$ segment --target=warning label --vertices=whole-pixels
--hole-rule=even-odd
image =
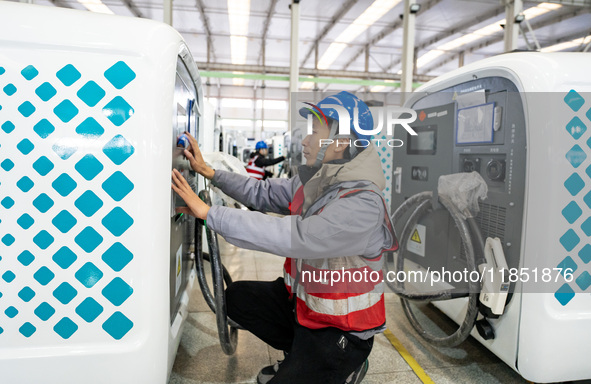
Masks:
[[[425,257],[426,228],[425,225],[417,224],[411,233],[410,239],[407,243],[407,250],[412,252],[420,256]]]

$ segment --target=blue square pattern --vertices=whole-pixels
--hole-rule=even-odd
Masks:
[[[586,113],[586,117],[590,120],[591,120],[591,107]],[[589,140],[587,143],[589,144]]]
[[[53,218],[52,223],[61,233],[66,233],[74,227],[77,222],[76,218],[66,210],[63,210]]]
[[[578,145],[575,145],[567,152],[566,157],[570,164],[575,168],[579,167],[581,163],[583,163],[587,156],[583,149]]]
[[[14,201],[13,199],[9,197],[5,197],[0,203],[4,208],[9,209],[13,206],[15,202]]]
[[[33,238],[33,242],[40,248],[44,250],[48,248],[54,241],[54,239],[47,231],[43,230],[42,230]]]
[[[47,138],[50,134],[54,132],[55,128],[47,119],[42,119],[34,126],[33,130],[43,139]]]
[[[572,299],[575,295],[575,294],[571,287],[566,283],[565,283],[558,289],[554,295],[560,304],[564,306],[568,304]]]
[[[116,272],[120,271],[133,259],[133,255],[124,245],[119,242],[115,242],[102,256],[102,260],[111,268]]]
[[[579,94],[574,90],[570,90],[564,98],[565,103],[575,112],[576,112],[584,105],[585,101],[581,95]]]
[[[86,252],[89,253],[93,251],[96,247],[102,243],[103,237],[91,227],[87,227],[79,233],[75,238],[75,242]]]
[[[18,295],[23,301],[28,302],[35,296],[35,292],[29,287],[27,286],[25,287],[19,291]]]
[[[45,82],[39,86],[35,91],[35,92],[40,99],[45,102],[49,101],[52,97],[54,97],[57,93],[56,89],[49,83]]]
[[[8,283],[11,283],[16,277],[16,275],[11,271],[7,271],[2,275],[2,279]]]
[[[17,258],[17,259],[22,265],[27,266],[31,264],[35,259],[34,255],[30,252],[27,250],[23,251]]]
[[[102,201],[96,194],[89,190],[81,195],[74,203],[77,208],[86,216],[89,217],[95,214],[103,205]]]
[[[75,276],[78,281],[86,287],[89,288],[93,287],[103,276],[102,271],[98,268],[91,262],[86,262],[75,274]]]
[[[93,117],[87,117],[76,129],[76,133],[77,133],[89,139],[94,139],[100,137],[104,133],[104,129]]]
[[[571,229],[569,229],[559,240],[563,247],[569,252],[573,250],[580,241],[580,239],[578,235]]]
[[[120,306],[124,302],[131,296],[133,292],[133,288],[126,283],[120,278],[116,276],[102,291],[103,296],[109,300],[112,304],[116,306]]]
[[[67,317],[63,317],[54,327],[54,331],[60,336],[64,339],[68,339],[77,331],[78,327],[72,320]]]
[[[102,171],[104,167],[100,161],[96,159],[96,157],[91,154],[86,154],[81,160],[76,163],[75,168],[86,180],[90,181],[95,177]]]
[[[112,337],[116,340],[120,340],[131,330],[133,326],[133,322],[124,315],[121,312],[117,311],[106,320],[103,324],[102,328]]]
[[[118,127],[125,123],[134,113],[134,109],[120,96],[117,96],[107,103],[103,109],[103,113],[114,125]]]
[[[86,104],[90,107],[94,107],[106,94],[106,93],[97,83],[93,81],[89,81],[77,92],[77,96]]]
[[[6,316],[10,318],[14,318],[19,312],[15,307],[11,306],[9,306],[5,311]]]
[[[10,234],[5,234],[7,235],[3,236],[1,241],[7,246],[9,246],[13,244],[15,240],[15,238]]]
[[[32,164],[33,168],[36,172],[38,172],[41,176],[45,176],[54,168],[54,164],[45,156],[42,156]]]
[[[591,236],[591,217],[590,217],[581,224],[581,228],[585,234],[585,235],[590,236]]]
[[[76,313],[84,320],[89,323],[93,321],[103,312],[103,308],[100,304],[90,297],[88,297],[75,309]]]
[[[577,173],[573,173],[564,183],[564,185],[567,190],[572,196],[576,196],[584,187],[585,186],[585,182],[583,180]]]
[[[121,236],[135,221],[120,207],[116,207],[104,217],[102,221],[103,226],[108,230],[115,236]]]
[[[70,139],[66,138],[62,138],[57,140],[54,144],[52,148],[57,155],[64,160],[66,160],[70,157],[76,152],[78,148]]]
[[[29,322],[26,322],[19,328],[19,332],[24,336],[28,338],[29,337],[33,335],[36,330],[36,327],[30,323]]]
[[[8,134],[12,132],[15,128],[15,126],[12,122],[8,121],[4,122],[1,127],[3,131],[4,131]]]
[[[0,167],[6,171],[8,172],[9,171],[14,168],[14,164],[10,159],[6,159],[0,163]]]
[[[11,96],[16,93],[17,89],[13,84],[7,84],[3,89],[4,93],[9,96]]]
[[[42,302],[34,311],[35,315],[41,319],[41,320],[46,321],[55,313],[55,309],[49,304],[46,302]]]
[[[121,165],[125,161],[134,153],[134,147],[121,135],[117,135],[107,142],[103,148],[103,151],[110,160],[117,165]]]
[[[33,275],[34,279],[40,284],[44,286],[48,284],[55,276],[55,274],[50,270],[47,267],[43,266]]]
[[[44,213],[48,211],[54,204],[53,200],[46,194],[45,193],[41,193],[33,202],[33,206],[38,209],[41,213]]]
[[[34,184],[34,183],[29,177],[25,176],[23,177],[17,181],[16,186],[24,192],[28,192],[29,191],[33,188]]]
[[[34,219],[29,215],[25,213],[26,214],[21,215],[17,220],[17,224],[22,228],[26,230],[30,228],[34,223]]]
[[[63,269],[67,269],[76,261],[77,257],[75,253],[71,249],[66,246],[63,246],[54,254],[52,258],[55,263]]]
[[[62,122],[66,123],[70,121],[77,115],[79,111],[76,107],[69,99],[64,100],[53,109],[54,113]]]
[[[68,195],[76,188],[77,184],[70,176],[63,172],[52,184],[52,186],[60,195],[64,197]]]
[[[123,61],[119,61],[112,66],[104,72],[105,78],[117,89],[122,89],[133,80],[136,76],[135,72]]]
[[[80,72],[70,63],[59,70],[56,74],[57,78],[66,86],[70,86],[78,80],[81,76]]]
[[[64,282],[58,286],[53,292],[53,296],[64,305],[68,304],[77,294],[77,290],[68,283]]]
[[[591,286],[591,274],[588,273],[590,272],[584,271],[579,276],[575,281],[578,286],[584,291]]]
[[[589,178],[590,177],[591,179],[591,165],[587,167],[585,171]]]
[[[586,264],[588,264],[591,260],[591,246],[590,244],[586,244],[579,252],[578,254],[582,261]]]
[[[561,268],[561,274],[564,276],[567,271],[571,274],[575,272],[578,268],[578,267],[575,261],[569,256],[568,256],[560,262],[556,267]]]
[[[17,109],[24,117],[28,117],[32,115],[36,110],[36,109],[33,104],[28,101],[26,101],[20,105]]]
[[[36,77],[39,73],[37,69],[34,66],[30,65],[29,65],[22,70],[21,73],[24,78],[29,81]]]
[[[25,155],[28,155],[34,148],[34,146],[32,142],[27,139],[24,139],[18,143],[17,146],[16,146],[19,151]]]
[[[103,190],[112,198],[116,201],[120,201],[132,191],[134,187],[134,185],[121,171],[117,171],[111,175],[102,185]]]

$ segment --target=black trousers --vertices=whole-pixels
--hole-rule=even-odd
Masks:
[[[370,354],[374,339],[363,340],[336,328],[326,328],[314,330],[301,326],[296,322],[292,302],[285,287],[283,277],[271,282],[241,281],[232,284],[226,289],[227,312],[229,317],[269,345],[276,349],[288,352],[276,375],[268,384],[343,384],[348,376],[364,362]]]

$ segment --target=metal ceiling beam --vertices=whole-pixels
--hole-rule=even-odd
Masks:
[[[320,42],[336,24],[357,1],[358,0],[348,0],[337,12],[333,17],[330,22],[326,25],[322,31],[317,37],[306,55],[301,63],[301,66],[304,66],[307,61],[316,49]]]
[[[140,10],[136,7],[132,0],[122,0],[123,3],[133,15],[140,18],[144,18],[144,16]]]
[[[552,40],[547,42],[546,46],[556,45],[557,44],[574,40],[578,38],[583,38],[588,36],[591,35],[591,29],[584,32],[578,31],[578,32],[563,36],[554,40]],[[585,48],[585,45],[581,45],[581,50]]]
[[[263,28],[261,46],[261,53],[259,58],[259,62],[262,62],[263,68],[265,65],[265,57],[266,43],[267,35],[269,28],[272,16],[274,12],[278,0],[271,0],[271,1],[264,24]]]
[[[560,4],[563,5],[574,6],[578,6],[587,7],[591,6],[591,0],[527,0],[528,4],[530,2],[544,3],[545,2]]]
[[[503,34],[499,34],[475,44],[464,47],[462,47],[456,52],[444,59],[422,69],[422,73],[427,73],[436,68],[443,66],[451,61],[456,60],[461,52],[467,53],[471,53],[504,40]],[[572,9],[561,13],[559,15],[537,22],[532,22],[530,26],[534,29],[538,29],[560,22],[570,19],[583,14],[589,13],[591,9],[580,7],[573,11]]]
[[[300,68],[300,81],[309,81],[314,82],[314,79],[304,77],[314,75],[326,77],[343,78],[351,78],[375,80],[393,80],[398,81],[401,79],[400,75],[381,72],[348,71],[338,70],[317,70],[309,68]],[[239,72],[259,74],[263,72],[263,67],[259,65],[241,65],[218,63],[209,63],[209,70],[213,71],[228,72]],[[289,75],[290,71],[290,67],[267,66],[264,68],[267,74],[274,74]],[[427,82],[435,77],[418,75],[413,80],[420,82]],[[196,62],[198,68],[205,68],[208,63],[202,62]]]
[[[370,47],[376,44],[394,31],[402,26],[402,20],[396,20],[389,25],[385,27],[377,34],[363,47],[358,50],[353,56],[343,67],[344,70],[349,67],[360,56]],[[431,0],[421,5],[420,13],[428,10],[440,2],[442,0]]]
[[[470,19],[469,21],[458,24],[440,33],[417,46],[417,53],[424,49],[458,33],[468,30],[474,26],[504,13],[505,9],[504,6],[502,6],[483,14]],[[390,70],[402,62],[400,60],[395,60],[386,69]]]
[[[207,42],[207,49],[208,63],[210,60],[210,53],[214,61],[216,60],[215,50],[214,52],[211,30],[209,24],[209,20],[205,13],[205,8],[202,0],[196,0],[196,4],[199,11],[202,22],[205,30]]]
[[[53,5],[57,7],[68,8],[75,9],[71,5],[64,1],[60,0],[50,0],[50,1]]]

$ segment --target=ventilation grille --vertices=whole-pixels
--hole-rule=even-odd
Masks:
[[[480,211],[476,218],[476,221],[480,228],[484,239],[488,237],[496,238],[497,237],[504,243],[506,216],[506,208],[495,205],[492,205],[484,203],[479,203]]]

